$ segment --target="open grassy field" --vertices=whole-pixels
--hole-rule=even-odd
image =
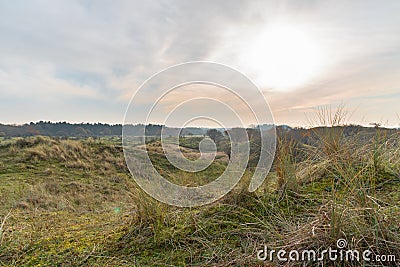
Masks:
[[[379,130],[346,134],[341,127],[330,127],[304,133],[313,137],[313,143],[304,143],[283,133],[279,137],[276,158],[271,172],[260,189],[254,193],[247,192],[247,185],[252,172],[250,167],[235,189],[217,203],[197,208],[176,208],[159,203],[148,196],[134,183],[126,166],[119,138],[85,139],[57,139],[38,136],[0,141],[0,266],[262,266],[267,263],[258,260],[256,254],[264,245],[274,249],[309,249],[320,250],[335,246],[339,238],[347,239],[348,248],[362,250],[370,249],[374,255],[394,255],[397,260],[393,262],[362,263],[366,266],[398,266],[400,258],[400,132]],[[178,184],[196,185],[208,182],[222,173],[228,161],[222,151],[210,167],[200,173],[188,174],[171,167],[162,153],[159,142],[153,141],[147,147],[154,165],[169,179]],[[185,155],[196,158],[196,141],[186,139],[182,148]],[[326,259],[325,266],[361,266],[360,262],[332,262]],[[268,265],[299,266],[299,262],[274,262]],[[308,266],[317,266],[317,262],[309,262]]]

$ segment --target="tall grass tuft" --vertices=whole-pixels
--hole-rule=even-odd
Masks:
[[[295,141],[289,138],[285,135],[278,137],[277,151],[275,159],[275,163],[276,173],[278,181],[278,189],[281,193],[287,190],[292,191],[297,191],[297,186],[298,184],[296,176],[296,160],[294,157],[294,151],[296,148]]]

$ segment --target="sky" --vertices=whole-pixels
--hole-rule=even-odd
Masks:
[[[238,70],[245,75],[259,88],[269,104],[276,123],[294,126],[307,126],[318,107],[325,106],[333,108],[343,104],[348,111],[348,122],[366,125],[375,121],[390,127],[400,127],[400,12],[400,1],[177,1],[78,1],[72,0],[58,1],[12,1],[0,0],[0,123],[19,124],[34,121],[57,121],[122,123],[131,97],[146,80],[154,74],[168,67],[190,61],[210,61],[226,65]],[[210,104],[208,111],[218,113],[219,109]],[[181,93],[175,99],[175,106],[179,105]]]

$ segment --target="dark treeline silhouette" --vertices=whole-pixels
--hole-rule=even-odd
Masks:
[[[21,125],[8,125],[0,124],[0,137],[22,137],[38,135],[60,137],[89,137],[112,136],[121,136],[122,132],[122,124],[113,124],[113,125],[101,123],[80,123],[74,124],[66,122],[60,122],[40,121]],[[151,124],[146,125],[140,124],[134,125],[126,125],[124,130],[126,134],[133,136],[142,136],[144,133],[149,136],[161,136],[161,130],[164,129],[167,134],[171,135],[176,132],[180,132],[178,128],[172,128],[161,125]],[[201,128],[191,127],[181,130],[181,135],[205,134],[205,130]]]
[[[89,123],[83,123],[73,124],[65,122],[57,122],[41,121],[34,123],[32,122],[28,124],[18,125],[6,125],[0,124],[0,136],[20,137],[29,136],[39,135],[48,136],[58,136],[62,137],[73,136],[79,137],[98,136],[102,136],[121,135],[122,129],[121,124],[109,125],[110,124],[96,123],[93,124]]]
[[[122,124],[90,123],[77,123],[40,121],[38,122],[33,122],[21,125],[8,125],[0,124],[0,137],[20,137],[40,135],[46,136],[65,137],[78,137],[121,136],[122,132]],[[162,125],[152,124],[147,125],[141,124],[135,125],[126,125],[124,129],[126,134],[134,136],[141,136],[144,134],[152,136],[160,136],[162,129],[168,135],[174,135],[178,133],[181,136],[204,135],[208,135],[213,139],[219,139],[227,134],[221,129],[218,130],[214,129],[194,127],[183,128],[180,132],[179,128],[167,127]],[[302,128],[292,128],[286,125],[276,126],[277,135],[280,136],[285,133],[292,139],[305,144],[312,144],[315,140],[314,136],[319,131],[330,128],[331,127],[318,127],[310,129]],[[398,132],[398,129],[388,129],[381,127],[365,127],[357,125],[337,126],[343,129],[343,134],[347,136],[356,134],[361,131],[365,133],[373,134],[379,129],[387,133],[391,133]],[[268,129],[272,126],[265,125],[252,128],[246,128],[250,140],[258,138],[255,134],[257,128]]]

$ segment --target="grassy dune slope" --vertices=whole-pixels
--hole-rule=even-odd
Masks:
[[[340,131],[331,129],[326,132],[319,132],[315,145],[299,144],[284,137],[279,140],[277,155],[273,168],[262,187],[255,193],[247,193],[247,184],[252,172],[248,170],[238,186],[220,201],[204,207],[189,209],[174,208],[154,201],[136,186],[126,169],[122,151],[117,139],[60,140],[44,137],[26,138],[0,142],[0,266],[228,266],[259,266],[264,264],[257,260],[256,253],[265,243],[269,248],[302,249],[322,249],[336,246],[337,238],[346,238],[349,248],[362,250],[369,249],[377,254],[393,254],[400,260],[400,138],[398,133],[387,135],[379,133],[366,141],[357,135],[344,138]],[[148,148],[153,162],[170,179],[178,183],[208,182],[211,177],[215,177],[223,171],[228,161],[222,154],[206,171],[192,176],[170,167],[160,151],[159,143],[154,142]],[[190,156],[196,153],[194,145],[182,149]],[[359,263],[339,262],[338,266],[358,266]],[[385,266],[396,266],[394,262]],[[326,261],[329,267],[334,263]],[[295,266],[300,263],[288,263]]]

